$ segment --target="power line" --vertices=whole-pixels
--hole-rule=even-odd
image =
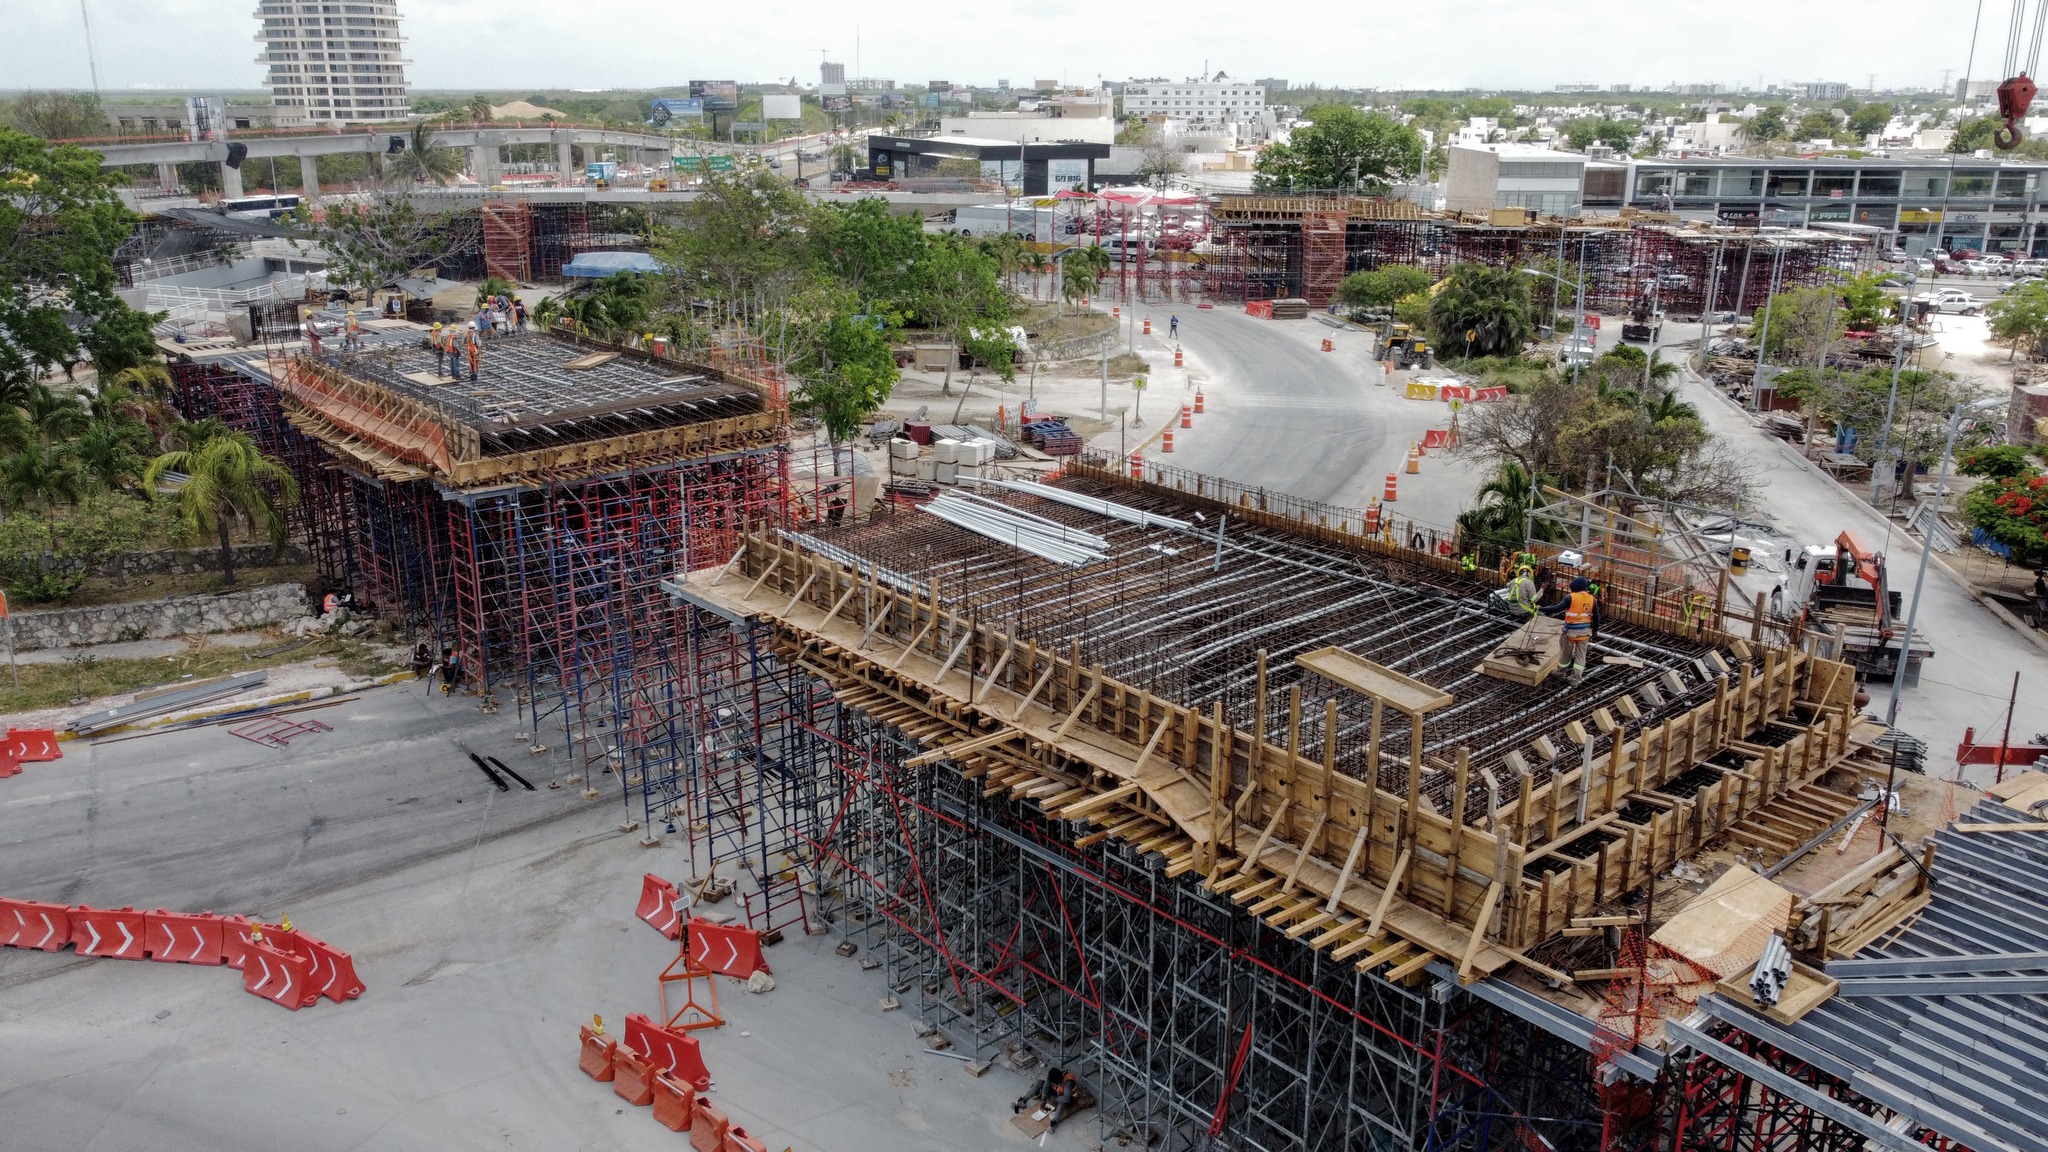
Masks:
[[[100,95],[100,82],[97,70],[96,53],[91,28],[87,0],[79,0],[81,15],[84,28],[88,53],[88,61],[93,91],[96,95]]]

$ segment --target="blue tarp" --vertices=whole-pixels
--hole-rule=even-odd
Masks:
[[[565,277],[597,279],[625,273],[651,273],[659,270],[659,263],[649,253],[626,251],[584,252],[563,265],[562,272]]]

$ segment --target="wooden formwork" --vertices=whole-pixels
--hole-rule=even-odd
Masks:
[[[1395,791],[1336,772],[1334,739],[1304,748],[1300,690],[1289,697],[1285,731],[1242,730],[1223,722],[1220,705],[1205,713],[1122,682],[1082,661],[1078,644],[1056,651],[947,611],[932,587],[904,588],[765,532],[750,535],[727,566],[695,573],[670,586],[682,598],[722,615],[770,621],[787,656],[832,684],[842,700],[903,727],[928,745],[913,767],[944,761],[1073,825],[1079,844],[1115,838],[1164,857],[1169,875],[1195,873],[1288,936],[1398,979],[1441,957],[1470,980],[1517,962],[1561,978],[1526,954],[1584,914],[1618,899],[1786,791],[1809,784],[1848,750],[1850,679],[1833,663],[1777,648],[1717,680],[1714,699],[1533,787],[1484,775],[1492,801],[1467,809],[1468,784],[1478,782],[1464,754],[1449,764],[1417,752],[1397,766],[1408,787]],[[1426,706],[1368,663],[1341,683],[1373,700],[1368,763],[1380,763],[1381,726],[1417,719]],[[1416,785],[1423,771],[1455,774],[1450,811],[1438,811]],[[1686,796],[1660,791],[1715,756],[1735,760]],[[1635,613],[1645,625],[1680,632],[1669,620]],[[1261,658],[1257,688],[1265,717],[1266,667]],[[1593,717],[1602,733],[1614,718]]]

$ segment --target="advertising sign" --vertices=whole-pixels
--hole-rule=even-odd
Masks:
[[[1818,205],[1810,209],[1808,218],[1810,222],[1825,222],[1846,223],[1851,221],[1850,206],[1846,204],[1838,205]]]
[[[694,80],[689,83],[690,96],[701,101],[703,112],[728,112],[736,109],[738,105],[737,82]]]
[[[852,99],[849,95],[839,94],[822,96],[822,105],[825,111],[832,112],[839,112],[851,110],[852,104]]]
[[[1854,213],[1853,223],[1883,227],[1892,227],[1896,222],[1896,208],[1887,204],[1877,206],[1859,206]]]
[[[801,97],[796,95],[779,94],[763,96],[763,120],[802,120]]]
[[[659,124],[666,123],[670,120],[701,121],[704,111],[704,102],[700,99],[669,98],[652,100],[650,121]]]

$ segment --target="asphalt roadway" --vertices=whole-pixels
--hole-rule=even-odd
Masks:
[[[1409,447],[1431,428],[1448,428],[1449,410],[1443,402],[1404,399],[1409,380],[1450,379],[1447,370],[1424,370],[1383,376],[1372,356],[1372,337],[1355,327],[1332,327],[1313,314],[1305,320],[1262,320],[1221,304],[1213,309],[1151,307],[1155,336],[1149,346],[1139,337],[1140,350],[1156,363],[1171,364],[1171,342],[1164,336],[1168,316],[1177,315],[1187,364],[1181,390],[1204,389],[1205,411],[1188,431],[1178,431],[1174,455],[1159,458],[1183,468],[1342,507],[1363,508],[1383,495],[1386,474],[1397,474],[1397,513],[1433,526],[1448,528],[1480,482],[1482,470],[1450,454],[1430,452],[1416,476],[1403,471]],[[1332,341],[1333,351],[1321,351],[1323,339]],[[1170,368],[1160,373],[1173,384]]]
[[[601,1013],[616,1035],[626,1012],[657,1013],[656,976],[677,948],[632,916],[643,871],[679,879],[693,872],[680,836],[645,850],[625,831],[616,779],[592,802],[573,786],[548,790],[548,761],[528,756],[511,709],[493,717],[410,684],[372,690],[353,702],[302,714],[332,726],[274,751],[210,727],[115,742],[65,744],[65,757],[0,782],[0,895],[89,905],[290,915],[297,927],[351,953],[368,990],[359,1000],[290,1011],[244,992],[234,969],[0,950],[0,1149],[112,1152],[269,1152],[281,1143],[313,1150],[676,1149],[686,1142],[578,1071],[576,1026]],[[795,932],[767,953],[779,986],[760,996],[721,980],[726,1027],[700,1034],[717,1104],[770,1147],[832,1152],[1004,1148],[1028,1143],[1006,1126],[1025,1077],[1000,1065],[978,1080],[913,1037],[910,1011],[881,1012],[881,976],[831,952],[838,937]],[[463,745],[501,759],[538,786],[499,792],[463,754]],[[1075,1150],[1096,1143],[1090,1115],[1056,1132],[1046,1147]]]

